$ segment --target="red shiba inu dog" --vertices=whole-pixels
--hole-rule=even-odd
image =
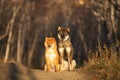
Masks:
[[[46,60],[45,69],[43,70],[48,71],[55,71],[53,70],[58,71],[59,69],[59,55],[57,49],[57,44],[55,38],[51,37],[46,37],[45,40],[44,44],[45,46],[45,62]]]

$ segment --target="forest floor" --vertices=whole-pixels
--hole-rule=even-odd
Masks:
[[[82,71],[79,70],[81,69],[77,69],[73,71],[69,71],[53,72],[46,72],[42,70],[36,69],[30,69],[20,64],[12,63],[8,63],[4,64],[0,64],[0,80],[91,80],[91,76]]]

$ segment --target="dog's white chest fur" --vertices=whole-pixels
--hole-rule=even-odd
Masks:
[[[56,56],[56,55],[52,49],[49,49],[49,54],[46,54],[46,58],[47,57],[52,61]]]

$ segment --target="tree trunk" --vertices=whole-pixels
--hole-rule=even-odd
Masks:
[[[13,30],[14,23],[16,16],[22,5],[22,1],[19,6],[16,8],[15,6],[13,7],[13,16],[8,25],[7,25],[7,27],[10,27],[9,36],[8,37],[7,47],[6,47],[5,58],[4,58],[4,63],[6,63],[8,61],[9,53],[10,53],[10,44],[11,44],[11,40],[12,40],[12,30]],[[23,1],[23,0],[22,0]]]
[[[21,23],[18,30],[18,36],[17,49],[17,62],[20,63],[21,63],[21,28],[22,30],[21,26],[22,28]]]
[[[85,53],[87,53],[88,47],[87,49],[87,45],[85,41],[84,36],[82,32],[81,30],[79,33],[81,40],[83,44],[82,43]]]
[[[38,34],[38,32],[35,36],[34,40],[31,46],[31,48],[28,54],[28,65],[30,68],[31,64],[32,58],[35,48],[37,42]]]
[[[10,27],[11,27],[9,33],[9,35],[7,45],[5,55],[4,62],[5,64],[8,60],[9,53],[10,49],[11,39],[12,39],[12,35],[13,23],[14,21],[12,19],[11,23],[12,23]]]
[[[112,30],[114,33],[115,37],[117,38],[116,31],[117,33],[116,21],[115,16],[114,12],[115,13],[114,7],[113,4],[110,5],[111,9],[111,20],[112,26]],[[117,40],[117,39],[116,39],[116,40]]]

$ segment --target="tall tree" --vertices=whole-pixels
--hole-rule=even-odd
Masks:
[[[6,63],[8,60],[9,55],[10,51],[10,47],[13,33],[12,32],[14,24],[14,23],[16,16],[20,9],[22,5],[22,1],[24,0],[21,0],[21,3],[16,7],[15,5],[13,8],[13,15],[7,26],[10,27],[8,38],[8,40],[5,54],[4,62]]]

